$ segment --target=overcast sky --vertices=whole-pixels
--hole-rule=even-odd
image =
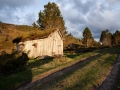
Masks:
[[[0,21],[7,23],[26,25],[30,25],[38,19],[38,15],[39,11],[44,9],[44,5],[45,5],[50,1],[50,2],[54,2],[58,5],[63,17],[65,21],[65,26],[67,27],[67,31],[70,33],[71,32],[74,36],[78,38],[83,38],[82,33],[85,28],[85,27],[89,27],[90,31],[91,30],[93,37],[97,40],[99,40],[101,32],[106,29],[107,29],[112,33],[113,33],[117,30],[120,30],[120,0],[4,0],[0,0]]]

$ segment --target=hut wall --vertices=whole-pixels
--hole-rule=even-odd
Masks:
[[[30,57],[47,56],[60,55],[63,55],[63,42],[62,38],[61,38],[59,33],[57,32],[59,31],[55,31],[55,32],[50,34],[48,37],[48,38],[33,40],[28,40],[30,41],[21,42],[24,44],[24,48],[23,51],[29,54],[27,55]]]

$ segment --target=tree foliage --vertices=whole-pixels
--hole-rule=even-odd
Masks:
[[[113,45],[117,45],[120,44],[120,31],[119,30],[115,30],[117,31],[113,34]]]
[[[112,43],[112,35],[107,28],[105,31],[102,31],[100,39],[100,41],[102,44],[102,45],[106,46],[110,46]]]
[[[90,29],[87,27],[86,27],[83,32],[83,42],[85,45],[85,47],[91,47],[92,45],[92,43],[94,40],[91,33]]]
[[[46,5],[44,5],[44,10],[39,12],[39,18],[37,22],[39,26],[43,29],[50,28],[57,28],[61,31],[63,32],[61,33],[65,33],[66,28],[65,25],[64,21],[58,6],[53,2],[53,3],[48,2],[48,4]]]
[[[32,25],[34,29],[38,29],[39,27],[34,21]]]

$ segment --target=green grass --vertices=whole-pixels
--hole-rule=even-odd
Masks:
[[[15,86],[16,87],[22,83],[26,81],[27,81],[27,82],[32,80],[34,78],[41,74],[47,73],[49,70],[49,72],[53,72],[57,70],[61,69],[74,63],[80,61],[78,60],[83,60],[81,59],[86,58],[96,54],[96,52],[88,52],[90,53],[76,54],[78,55],[73,58],[66,57],[62,57],[61,59],[50,58],[46,59],[40,59],[42,60],[36,59],[30,59],[27,64],[26,68],[27,69],[18,73],[12,74],[13,75],[0,76],[0,86],[1,90],[6,88]]]
[[[106,76],[107,74],[108,76],[109,71],[117,56],[116,52],[117,53],[118,53],[118,49],[114,48],[110,49],[106,49],[106,51],[102,50],[100,50],[101,54],[89,61],[84,63],[79,67],[65,74],[61,75],[56,78],[55,78],[51,84],[48,84],[48,86],[40,85],[39,84],[33,87],[32,89],[38,89],[38,88],[42,90],[87,90],[92,89],[98,87],[104,79]],[[112,52],[109,52],[110,51]],[[112,53],[114,54],[111,54]]]
[[[76,54],[77,55],[73,58],[69,58],[68,56],[57,59],[57,58],[42,59],[41,60],[37,59],[31,60],[28,62],[28,64],[27,68],[31,70],[32,71],[32,75],[35,76],[36,76],[43,73],[47,72],[47,71],[59,68],[61,68],[71,65],[71,64],[79,61],[94,55],[98,53],[94,52],[88,52],[90,53]],[[72,54],[71,56],[73,56]]]
[[[112,65],[112,64],[114,61],[118,52],[119,48],[111,48],[104,50],[100,50],[92,52],[84,53],[80,53],[71,55],[70,53],[65,54],[66,56],[67,57],[58,58],[60,59],[54,58],[40,59],[30,59],[27,63],[26,69],[23,71],[14,74],[3,76],[4,75],[0,75],[0,89],[3,90],[6,88],[9,88],[14,86],[14,88],[18,86],[22,83],[29,82],[34,78],[35,78],[39,75],[44,74],[49,72],[50,73],[54,72],[63,68],[71,65],[81,60],[85,59],[89,57],[97,54],[100,53],[99,57],[95,58],[89,62],[83,63],[83,65],[79,68],[75,70],[65,74],[66,75],[56,78],[57,82],[56,81],[54,85],[51,85],[51,90],[59,88],[56,86],[60,86],[61,83],[64,84],[62,88],[60,89],[70,89],[72,90],[74,88],[81,88],[85,89],[89,87],[92,87],[93,85],[97,86],[98,82],[102,79]]]

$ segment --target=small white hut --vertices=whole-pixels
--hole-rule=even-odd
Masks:
[[[16,43],[17,49],[17,51],[22,51],[27,53],[28,55],[28,57],[32,57],[45,56],[50,56],[59,55],[63,55],[63,38],[61,32],[57,29],[52,32],[48,34],[50,35],[39,37],[34,38],[34,40],[29,39],[31,38],[22,41],[21,39],[21,41]]]

